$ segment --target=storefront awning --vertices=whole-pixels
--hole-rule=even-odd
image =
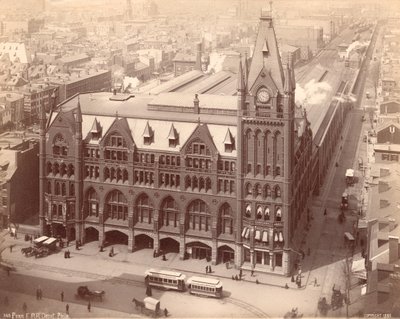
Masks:
[[[282,232],[279,232],[279,242],[283,242],[283,236]]]
[[[275,242],[278,242],[279,240],[278,234],[279,233],[275,232],[274,239]]]
[[[276,216],[278,217],[282,217],[282,213],[280,208],[278,208],[276,212]]]
[[[262,242],[268,242],[269,240],[268,231],[264,231],[263,234],[262,238]]]
[[[259,240],[257,241],[261,240],[261,231],[260,230],[256,230],[255,235],[255,240]]]

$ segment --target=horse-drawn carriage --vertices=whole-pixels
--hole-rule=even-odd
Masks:
[[[154,298],[150,297],[143,298],[143,302],[134,298],[133,298],[132,302],[136,303],[135,304],[136,309],[138,309],[139,308],[141,313],[149,316],[156,317],[160,315],[161,313],[160,305],[160,301]]]
[[[34,255],[34,251],[35,251],[33,247],[26,247],[21,249],[21,253],[25,255],[25,257],[29,257]]]
[[[36,248],[35,247],[33,253],[35,257],[35,258],[44,257],[48,256],[49,254],[50,253],[48,248],[43,246],[42,247]]]
[[[98,299],[101,301],[103,300],[103,295],[104,297],[105,291],[103,290],[96,290],[92,291],[86,286],[79,286],[77,290],[77,292],[75,296],[76,298],[87,299],[97,298]]]

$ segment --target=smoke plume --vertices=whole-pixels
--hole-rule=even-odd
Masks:
[[[328,83],[324,82],[318,82],[317,83],[315,79],[311,79],[303,88],[300,84],[296,83],[296,90],[295,94],[296,98],[296,104],[305,106],[306,105],[316,105],[322,103],[326,98],[328,94],[332,89],[332,88]]]

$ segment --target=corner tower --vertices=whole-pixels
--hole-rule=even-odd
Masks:
[[[255,48],[249,69],[244,72],[240,66],[238,86],[238,139],[237,180],[238,189],[237,216],[237,231],[238,235],[237,244],[238,256],[236,262],[244,268],[254,268],[258,270],[278,273],[284,275],[289,275],[291,268],[289,253],[290,249],[289,244],[292,236],[289,232],[290,217],[292,208],[292,183],[294,136],[294,96],[295,82],[293,68],[289,60],[283,67],[280,55],[270,12],[263,11],[261,15]]]

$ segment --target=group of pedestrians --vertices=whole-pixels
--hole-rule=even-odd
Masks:
[[[205,268],[206,274],[211,273],[212,273],[212,269],[210,265],[207,265]]]
[[[72,258],[70,256],[70,252],[68,248],[65,252],[64,250],[64,258]]]

